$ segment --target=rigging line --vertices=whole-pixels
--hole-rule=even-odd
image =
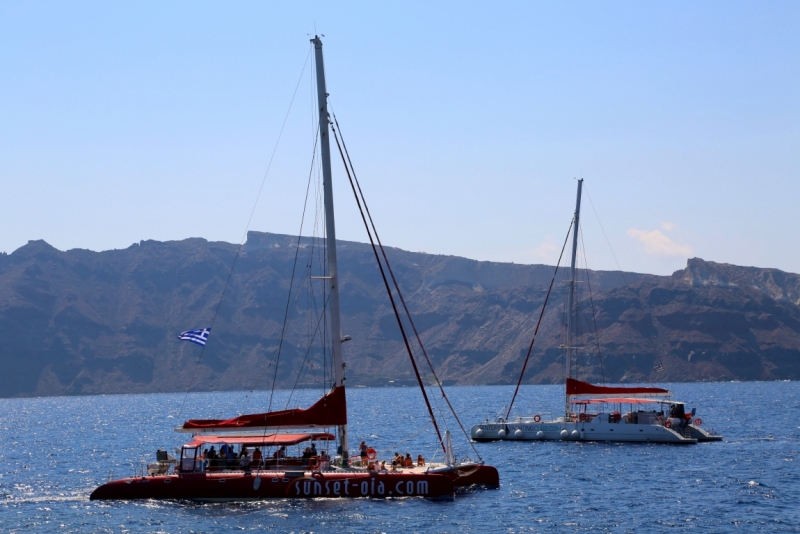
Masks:
[[[310,303],[308,312],[309,318],[309,331],[310,325],[313,321],[313,317],[324,318],[324,308],[320,311],[317,301],[317,296],[314,290],[314,285],[309,278],[308,290]],[[327,379],[325,353],[325,339],[323,330],[322,345],[322,394],[324,395],[327,391],[326,387]],[[314,263],[314,252],[317,247],[312,236],[311,251],[309,255],[309,273],[313,272],[312,267]],[[308,343],[311,344],[316,334],[316,332]],[[324,302],[324,292],[322,296]],[[313,310],[313,316],[311,313]]]
[[[308,199],[316,154],[316,150],[317,142],[315,137],[315,141],[312,152],[312,160],[307,185],[301,218],[300,228],[298,234],[288,296],[286,306],[284,320],[279,341],[279,344],[275,360],[275,368],[273,374],[273,379],[268,406],[268,411],[270,411],[272,405],[282,347],[285,336],[286,328],[289,320],[290,306],[297,264],[302,236],[302,232],[307,206]]]
[[[320,325],[324,316],[321,315],[317,321],[316,327],[312,335],[312,338],[306,351],[305,357],[297,374],[297,377],[287,399],[286,406],[288,410],[289,404],[299,382],[300,376],[303,369],[305,365],[309,358],[309,356],[313,347],[313,340],[316,336],[319,331]],[[328,302],[325,303],[325,308],[327,308]]]
[[[291,301],[291,306],[286,305],[290,308],[286,313],[289,318],[293,316],[302,293],[299,288],[298,291],[294,292],[294,300]],[[257,384],[259,384],[270,370],[273,360],[271,360],[265,370],[256,381],[254,386],[249,391],[245,398],[245,408],[250,396],[253,392]],[[281,348],[279,345],[278,353],[281,354]],[[290,293],[289,298],[291,298],[291,291],[292,287],[290,285]],[[306,268],[303,272],[307,272]],[[283,338],[281,338],[282,343]]]
[[[297,374],[297,377],[287,399],[285,407],[287,410],[292,397],[296,389],[304,366],[309,357],[310,352],[313,347],[313,337],[307,349],[305,357],[300,369]],[[273,430],[278,433],[281,429],[283,425],[278,425],[272,429],[264,426],[262,437],[266,437],[268,431]],[[324,315],[319,317],[314,335],[319,331],[319,327]],[[271,405],[273,389],[270,399],[270,407]],[[325,308],[327,308],[327,300],[325,303]]]
[[[311,178],[313,171],[316,153],[316,142],[312,150],[312,157],[311,168],[309,174],[309,182],[307,185],[306,196],[304,202],[304,207],[301,219],[300,230],[298,234],[298,242],[296,246],[295,255],[290,284],[289,293],[287,297],[287,308],[285,311],[284,321],[279,342],[278,353],[275,362],[275,369],[274,374],[277,375],[277,369],[288,319],[293,313],[300,295],[299,289],[295,295],[295,299],[290,309],[289,304],[291,300],[294,284],[297,262],[299,254],[299,247],[305,215]],[[245,406],[250,396],[257,385],[261,383],[270,370],[273,361],[270,361],[263,373],[258,377],[253,386],[245,397]],[[275,384],[273,379],[273,382],[270,399],[270,407]]]
[[[594,205],[588,190],[585,189],[587,197],[589,200],[599,225],[617,266],[625,287],[629,288],[630,286],[620,265],[605,231],[596,209]],[[621,355],[624,360],[628,363],[631,368],[636,368],[624,355]],[[655,345],[651,340],[650,344],[653,349],[654,354],[655,352]],[[650,380],[647,380],[647,384],[654,385]],[[656,359],[659,357],[656,353]]]
[[[507,421],[510,414],[526,370],[527,366],[543,317],[554,283],[556,279],[565,248],[569,238],[569,234],[574,224],[574,218],[570,224],[568,230],[554,273],[549,286],[531,342],[516,386],[515,391],[505,417]]]
[[[342,134],[342,144],[349,166],[352,171],[354,180],[368,217],[388,270],[407,317],[420,347],[441,393],[457,422],[470,443],[471,441],[466,431],[451,404],[435,371],[419,334],[396,279],[381,241],[364,196],[347,149],[346,144]],[[341,136],[341,129],[338,123],[338,119],[332,109],[333,118]],[[473,449],[478,457],[481,457],[473,444]],[[437,408],[441,409],[437,404]]]
[[[622,358],[628,365],[629,369],[636,369],[637,367],[624,354],[617,354],[617,356]],[[587,262],[586,269],[588,272],[588,261],[586,258],[586,249],[584,245],[584,254],[583,252],[584,261]],[[597,330],[597,319],[595,319],[595,336],[598,337]],[[651,386],[655,387],[654,383],[648,379],[645,381]],[[591,291],[591,285],[589,288],[589,298],[591,303],[592,296]],[[594,304],[592,301],[592,316],[594,319]],[[581,242],[583,242],[583,234],[581,231]],[[602,359],[601,361],[601,372],[602,370]],[[603,380],[605,383],[605,376],[603,376]],[[625,280],[625,276],[623,275],[622,279]],[[620,274],[622,274],[622,270],[620,268]],[[598,354],[600,349],[598,344]],[[587,282],[588,280],[588,273],[587,275]]]
[[[587,286],[592,313],[595,331],[595,337],[598,354],[598,359],[600,367],[603,384],[605,384],[604,370],[603,365],[599,331],[597,325],[595,308],[593,302],[593,297],[590,283],[590,279],[588,265],[588,259],[586,255],[584,238],[582,228],[580,228],[580,233],[581,243],[583,250],[583,254],[586,266],[585,273],[586,274]]]
[[[624,283],[626,287],[629,286],[624,274],[619,263],[609,240],[603,226],[596,209],[593,203],[590,195],[588,191],[584,185],[584,189],[592,207],[594,213],[599,224],[605,239],[614,258],[619,271]]]
[[[398,442],[393,443],[392,446],[387,449],[383,449],[381,452],[389,453],[393,450],[397,451],[400,445],[416,437],[424,431],[432,422],[428,421],[415,433],[403,439]]]
[[[311,54],[312,47],[310,46],[291,99],[290,104],[285,116],[263,178],[247,222],[246,227],[235,256],[209,328],[213,328],[223,300],[237,262],[241,254],[247,235],[250,226],[267,178],[281,139],[299,87]],[[205,350],[205,345],[203,345],[180,409],[178,416],[180,418],[186,402],[188,394],[192,387]]]
[[[403,324],[382,264],[379,257],[376,246],[360,201],[341,146],[336,129],[331,125],[334,135],[352,190],[369,238],[386,289],[394,312],[408,353],[425,402],[439,440],[443,450],[447,450],[444,443],[422,380],[411,350]]]
[[[396,279],[379,236],[358,180],[342,134],[342,143],[344,150],[346,156],[362,201],[380,249],[398,295],[414,333],[418,344],[423,353],[437,385],[451,412],[479,459],[480,455],[471,440],[445,392],[440,380],[437,375],[421,339]],[[336,115],[332,113],[337,129],[341,132]]]
[[[298,384],[302,370],[310,354],[313,342],[313,338],[307,349],[305,357],[300,370],[297,374],[297,377],[287,399],[285,406],[288,410],[289,404]],[[314,336],[319,331],[319,327],[325,315],[321,315],[318,319]],[[269,429],[267,426],[263,430],[262,437],[265,437]],[[279,425],[274,428],[275,432],[281,431],[282,425]],[[326,300],[324,309],[327,309],[328,302]],[[273,389],[270,399],[270,405],[271,407],[272,398]],[[272,410],[268,410],[268,412]]]

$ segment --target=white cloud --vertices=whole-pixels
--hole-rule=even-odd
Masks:
[[[662,221],[660,224],[663,230],[669,231],[673,230],[676,226],[674,223],[666,221]]]
[[[637,240],[642,243],[647,254],[655,256],[688,256],[693,250],[687,245],[675,242],[669,237],[665,235],[659,230],[648,231],[632,228],[627,231],[629,236]],[[663,228],[665,223],[661,223]],[[665,224],[671,225],[670,222]]]
[[[534,248],[525,251],[525,255],[533,258],[537,261],[554,262],[557,260],[559,250],[560,250],[558,246],[551,236],[547,236],[544,241]]]

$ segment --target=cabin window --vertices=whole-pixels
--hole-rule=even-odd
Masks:
[[[195,462],[197,454],[197,447],[183,447],[181,453],[181,471],[188,471],[190,472],[195,470]]]

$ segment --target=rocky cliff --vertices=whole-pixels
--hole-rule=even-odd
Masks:
[[[195,239],[173,242],[144,241],[123,250],[96,252],[81,250],[59,251],[42,241],[33,241],[13,253],[0,255],[0,363],[0,396],[48,395],[168,391],[223,389],[244,389],[283,386],[325,381],[327,356],[306,350],[316,314],[312,300],[298,297],[290,305],[293,318],[280,342],[298,238],[252,232],[229,278],[238,246]],[[800,379],[800,276],[771,269],[740,267],[691,259],[685,269],[667,277],[629,273],[591,271],[582,275],[578,345],[582,347],[575,363],[578,377],[607,382],[631,381]],[[553,270],[552,266],[503,264],[388,249],[388,254],[428,351],[442,379],[455,385],[516,382]],[[349,385],[376,385],[411,380],[411,369],[370,248],[366,244],[343,242],[339,245],[344,333],[354,339],[345,345]],[[531,358],[525,382],[562,382],[564,285],[556,286]],[[198,367],[199,347],[176,339],[179,331],[209,326],[216,315],[213,331]],[[312,262],[316,250],[311,239],[301,239],[301,262]]]

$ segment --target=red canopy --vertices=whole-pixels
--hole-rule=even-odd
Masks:
[[[312,406],[306,409],[291,409],[258,414],[243,415],[238,417],[226,420],[187,420],[179,430],[186,432],[199,432],[211,430],[237,430],[273,428],[280,428],[284,429],[299,428],[327,427],[347,424],[345,386],[335,387]]]
[[[235,444],[240,444],[248,446],[263,446],[294,445],[306,441],[316,440],[325,441],[335,440],[335,437],[329,433],[295,433],[291,434],[284,433],[280,434],[258,435],[248,434],[250,435],[201,435],[195,436],[191,442],[186,445],[195,446],[206,444],[220,444],[224,443]]]
[[[646,403],[657,403],[664,402],[664,400],[644,398],[621,398],[623,397],[616,398],[610,397],[608,398],[584,399],[572,401],[573,404],[583,405],[603,403],[631,403],[635,404]]]
[[[566,395],[617,396],[621,395],[630,396],[635,395],[650,396],[667,396],[672,395],[670,391],[665,389],[652,387],[619,387],[599,386],[569,378],[566,378]]]

